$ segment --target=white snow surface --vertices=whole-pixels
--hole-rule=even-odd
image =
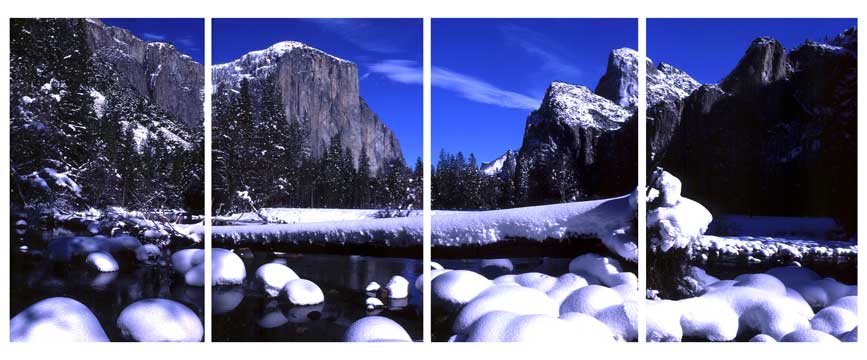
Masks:
[[[497,174],[501,171],[506,160],[511,156],[517,156],[513,150],[508,150],[507,152],[495,159],[489,162],[483,162],[480,167],[480,171],[486,175],[492,176]]]
[[[434,246],[454,246],[491,244],[504,239],[517,238],[541,241],[548,239],[562,239],[572,235],[598,238],[610,249],[620,256],[633,261],[637,260],[637,238],[627,234],[637,211],[629,197],[637,196],[637,191],[631,194],[615,198],[590,201],[528,207],[500,210],[456,213],[432,216],[432,242]]]
[[[571,127],[594,128],[604,130],[618,130],[630,118],[631,113],[619,105],[594,93],[586,87],[556,81],[551,83],[547,95],[553,115],[552,121],[561,122]],[[544,121],[542,117],[535,116],[528,119],[528,126],[535,126]]]
[[[175,252],[171,257],[171,261],[174,271],[184,274],[197,265],[204,263],[205,253],[203,249],[185,249]]]
[[[100,251],[98,252],[94,252],[89,254],[86,259],[86,263],[91,267],[96,270],[100,272],[115,272],[119,270],[119,266],[116,260],[110,254],[105,252]]]
[[[490,312],[497,311],[505,311],[520,315],[548,315],[554,317],[559,317],[558,305],[543,293],[533,289],[514,285],[495,285],[482,292],[460,310],[453,324],[452,330],[457,334],[466,335],[474,322]]]
[[[473,299],[486,289],[494,285],[492,281],[477,273],[466,270],[453,270],[436,277],[431,281],[431,297],[432,305],[445,308],[451,311],[459,308]]]
[[[324,302],[324,295],[321,289],[313,282],[305,279],[295,279],[287,282],[281,291],[283,295],[291,304],[299,306],[312,305],[318,304]]]
[[[494,311],[486,314],[473,324],[469,330],[464,341],[473,342],[527,342],[567,344],[580,343],[609,343],[614,341],[614,337],[605,325],[591,317],[571,317],[567,320],[547,315],[521,315],[504,311]]]
[[[393,275],[390,279],[385,286],[387,291],[388,297],[391,299],[404,299],[408,297],[409,293],[409,284],[408,280],[403,277],[399,275]]]
[[[196,314],[186,306],[173,300],[163,299],[145,299],[136,302],[124,308],[117,320],[117,325],[125,339],[142,342],[197,342],[202,340],[204,332],[202,323]]]
[[[680,197],[676,205],[670,207],[662,206],[649,210],[647,216],[647,223],[649,227],[659,227],[659,237],[652,238],[650,244],[665,252],[673,248],[684,248],[691,245],[694,241],[701,240],[704,233],[713,219],[709,211],[700,204],[685,197]]]
[[[360,319],[351,324],[345,333],[343,339],[346,342],[411,342],[412,340],[408,333],[399,324],[392,320],[381,316],[369,316]]]
[[[373,281],[367,285],[365,289],[365,292],[374,292],[378,291],[381,287],[382,286],[378,283],[374,281]]]
[[[234,247],[249,243],[260,244],[276,244],[280,243],[301,244],[378,244],[388,246],[417,246],[421,244],[423,234],[422,217],[410,217],[358,220],[289,224],[214,226],[212,230],[212,237],[215,243],[230,245]]]
[[[258,223],[262,222],[260,215],[265,218],[271,223],[293,224],[361,220],[366,220],[377,219],[377,215],[382,210],[374,209],[347,209],[325,208],[261,208],[258,214],[250,212],[214,217],[218,220],[241,223],[245,222]],[[422,211],[411,211],[408,216],[422,216]]]
[[[288,282],[300,278],[292,269],[284,265],[275,263],[269,263],[261,266],[256,270],[255,275],[256,280],[263,288],[266,294],[270,297],[277,297]]]
[[[73,299],[65,297],[54,297],[42,300],[30,306],[13,317],[10,321],[10,342],[17,342],[105,342],[110,341],[95,315],[86,306]]]
[[[797,261],[807,257],[815,257],[835,259],[842,262],[845,258],[856,258],[858,253],[857,243],[844,241],[817,240],[804,238],[789,238],[754,236],[722,236],[704,235],[696,240],[691,246],[693,250],[702,253],[714,252],[722,256],[737,257],[744,257],[751,256],[764,262],[781,257],[791,261]]]
[[[212,248],[212,285],[241,285],[246,277],[246,271],[244,262],[234,252],[221,248]]]
[[[277,64],[281,58],[295,50],[310,50],[325,55],[333,61],[341,63],[352,63],[348,61],[326,53],[320,50],[303,43],[295,41],[282,41],[262,50],[252,51],[229,63],[217,64],[212,67],[213,83],[215,86],[221,81],[225,81],[231,85],[236,86],[243,78],[247,78],[262,74],[266,74],[275,70]]]
[[[205,268],[204,264],[200,264],[187,271],[184,275],[185,283],[190,286],[194,286],[203,287],[205,283]]]
[[[576,312],[591,316],[595,316],[599,312],[606,309],[623,303],[623,299],[618,292],[607,287],[598,285],[589,285],[578,289],[565,298],[560,305],[559,310],[560,315]]]

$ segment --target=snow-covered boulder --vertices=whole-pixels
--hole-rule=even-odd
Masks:
[[[143,342],[197,342],[202,340],[204,332],[203,324],[196,314],[183,304],[167,299],[145,299],[136,302],[126,307],[121,313],[117,320],[117,325],[124,337],[129,340]]]
[[[656,178],[656,182],[651,186],[659,191],[659,196],[657,200],[662,207],[672,207],[677,205],[681,198],[681,193],[682,185],[680,180],[667,171],[661,171]]]
[[[431,281],[438,276],[453,270],[447,269],[434,269],[430,271]],[[421,274],[415,281],[414,285],[417,290],[422,291],[423,289],[425,278],[424,274]]]
[[[558,306],[548,297],[543,293],[526,287],[511,285],[497,285],[489,288],[482,292],[460,310],[453,324],[453,331],[458,334],[464,334],[474,322],[486,314],[493,311],[506,311],[521,315],[541,314],[555,317],[559,316]]]
[[[589,285],[587,280],[583,277],[572,273],[566,273],[557,278],[555,283],[546,293],[558,306],[572,293],[579,289]]]
[[[100,272],[115,272],[119,270],[119,266],[116,260],[110,254],[105,252],[100,251],[98,252],[94,252],[89,254],[86,259],[86,262],[91,268]]]
[[[287,282],[283,288],[282,291],[283,296],[292,304],[301,306],[318,304],[324,302],[324,295],[321,289],[314,283],[308,280],[302,279],[295,279]]]
[[[762,342],[775,343],[778,341],[777,340],[770,336],[765,334],[758,334],[750,339],[749,342]]]
[[[365,303],[368,310],[373,310],[377,308],[381,308],[385,306],[384,305],[382,301],[378,298],[374,297],[370,297],[366,299]]]
[[[203,249],[185,249],[175,252],[171,257],[171,261],[173,270],[179,273],[184,274],[191,269],[196,266],[204,263],[205,253]]]
[[[817,312],[815,316],[810,321],[812,329],[824,332],[835,336],[839,336],[852,330],[858,325],[858,318],[856,314],[842,307],[833,306],[829,306]]]
[[[589,253],[577,257],[570,261],[569,266],[569,272],[586,277],[591,277],[597,279],[601,283],[610,287],[618,285],[623,283],[623,278],[619,275],[622,271],[620,263],[615,259],[598,255],[593,253]]]
[[[659,301],[647,301],[645,309],[647,326],[646,329],[646,338],[648,342],[678,342],[682,340],[683,334],[683,330],[681,326],[681,319],[682,315],[681,306],[676,301],[664,300]]]
[[[779,342],[819,342],[838,343],[841,341],[835,337],[824,332],[810,329],[805,329],[792,332],[784,336]]]
[[[785,296],[787,293],[786,287],[780,280],[773,276],[766,274],[743,274],[736,277],[734,286],[744,287],[748,287],[765,291],[771,292],[778,295]]]
[[[432,305],[450,310],[457,309],[470,301],[480,293],[493,285],[492,281],[477,273],[466,270],[454,270],[436,277],[431,283],[431,289]]]
[[[639,304],[636,302],[626,302],[621,304],[608,307],[597,312],[594,317],[607,325],[613,334],[616,340],[621,341],[636,341],[638,338],[638,320]]]
[[[464,341],[473,342],[537,342],[567,344],[577,343],[584,343],[613,342],[614,338],[605,326],[595,319],[575,318],[570,321],[547,315],[521,315],[503,311],[495,311],[486,314],[474,323],[468,331]]]
[[[481,272],[487,276],[496,277],[505,274],[511,273],[514,269],[514,265],[510,259],[504,258],[499,259],[482,259],[480,263],[480,268]]]
[[[242,284],[246,277],[246,270],[245,265],[241,258],[231,251],[220,248],[212,248],[212,285],[237,285]]]
[[[161,255],[161,251],[159,247],[155,245],[151,244],[145,244],[136,250],[136,256],[137,260],[143,263],[149,264],[153,264],[157,262]]]
[[[710,341],[729,341],[734,340],[738,333],[739,329],[739,314],[734,311],[729,303],[723,299],[702,296],[697,298],[686,299],[678,301],[678,305],[682,314],[680,322],[684,336],[703,338]]]
[[[606,287],[598,285],[588,285],[577,290],[564,299],[559,308],[560,316],[572,312],[582,313],[594,317],[596,313],[604,309],[624,303],[622,297],[615,291]]]
[[[370,282],[365,288],[365,292],[371,293],[375,293],[376,292],[381,288],[380,284],[375,281]]]
[[[184,275],[185,283],[190,286],[204,287],[205,281],[205,268],[204,264],[199,264],[186,272]]]
[[[387,290],[388,297],[391,299],[403,299],[408,297],[409,293],[409,284],[407,280],[403,277],[399,275],[394,275],[388,282],[385,286]]]
[[[268,296],[273,297],[277,297],[285,285],[292,280],[299,279],[299,276],[291,269],[285,265],[274,263],[268,263],[259,267],[256,271],[255,276],[257,284],[261,285]]]
[[[385,317],[377,316],[369,316],[360,319],[351,324],[344,335],[343,341],[348,342],[391,342],[395,341],[402,342],[410,342],[412,340],[408,333],[399,324],[392,320]]]
[[[685,248],[692,242],[702,236],[707,229],[713,218],[709,211],[703,205],[682,196],[676,205],[669,207],[659,207],[648,211],[647,218],[648,227],[656,227],[659,231],[659,238],[652,241],[651,245],[658,247],[661,251],[665,252],[673,248]]]
[[[30,306],[13,317],[10,321],[10,342],[105,342],[109,341],[108,337],[94,314],[83,304],[73,299],[65,297],[55,297],[42,300]]]

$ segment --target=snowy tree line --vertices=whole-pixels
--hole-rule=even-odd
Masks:
[[[442,149],[432,179],[432,208],[437,209],[500,209],[583,200],[589,197],[580,193],[578,180],[574,166],[565,156],[556,154],[547,156],[542,153],[532,156],[522,154],[508,153],[502,167],[491,176],[481,171],[474,154],[465,157],[461,151],[454,155]]]
[[[84,19],[11,19],[10,72],[11,197],[14,206],[47,210],[72,210],[90,207],[101,208],[113,206],[144,210],[184,208],[193,212],[203,211],[204,145],[202,130],[187,128],[118,79],[123,75],[110,64],[96,59],[86,40]]]
[[[237,90],[222,82],[217,85],[213,98],[212,128],[213,148],[213,208],[216,215],[254,210],[263,207],[328,208],[378,208],[396,210],[420,209],[423,190],[422,178],[423,166],[420,157],[412,169],[406,166],[402,159],[391,159],[375,174],[370,172],[370,161],[366,148],[362,148],[356,159],[350,149],[341,145],[340,134],[331,137],[327,151],[319,159],[311,155],[309,129],[305,119],[288,119],[283,109],[274,75],[266,77],[261,94],[254,94],[247,78],[242,79]],[[259,106],[254,106],[254,96],[261,96]]]

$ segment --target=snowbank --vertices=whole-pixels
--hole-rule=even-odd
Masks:
[[[635,202],[629,199],[638,195],[636,191],[629,195],[609,199],[488,211],[453,213],[432,216],[432,246],[457,246],[490,244],[507,239],[526,239],[540,241],[551,239],[562,239],[572,236],[576,236],[600,239],[607,247],[620,256],[633,261],[637,261],[637,238],[628,234],[636,214]]]
[[[826,259],[831,262],[841,263],[857,261],[857,243],[842,241],[817,240],[802,238],[757,237],[751,236],[719,236],[705,235],[692,244],[692,250],[697,253],[708,254],[714,254],[722,260],[728,260],[742,258],[749,258],[756,259],[758,263],[772,263],[799,261],[806,259]]]
[[[167,299],[144,299],[136,302],[126,307],[121,313],[117,320],[117,325],[125,339],[142,342],[197,342],[202,340],[204,332],[202,323],[196,314],[183,304]]]
[[[378,342],[401,341],[408,342],[412,341],[408,333],[397,323],[390,319],[379,316],[369,316],[358,320],[351,324],[344,335],[343,340],[346,342]]]
[[[423,225],[421,217],[405,217],[401,218],[371,219],[366,220],[319,222],[313,223],[252,225],[215,226],[211,229],[214,243],[234,247],[246,244],[255,244],[259,245],[284,243],[293,244],[331,244],[335,245],[354,244],[374,244],[386,246],[419,246],[422,242]]]
[[[109,341],[108,337],[95,316],[86,306],[73,299],[65,297],[53,297],[35,303],[13,317],[10,322],[10,342],[105,342]]]

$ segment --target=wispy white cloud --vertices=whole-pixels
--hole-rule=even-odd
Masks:
[[[167,37],[163,35],[152,33],[146,32],[141,35],[146,39],[144,40],[153,41],[164,41]]]
[[[563,58],[558,52],[559,45],[551,40],[543,34],[524,27],[512,24],[506,24],[499,27],[499,29],[506,41],[519,47],[526,52],[539,58],[542,64],[542,69],[561,77],[575,77],[581,75],[581,70],[567,59]]]
[[[466,99],[477,102],[507,108],[535,110],[540,105],[538,100],[522,94],[502,89],[483,80],[447,69],[438,67],[431,67],[431,85],[446,90],[453,92]],[[416,62],[407,60],[387,60],[369,66],[371,72],[382,75],[393,81],[406,84],[423,84],[423,74],[421,66]]]
[[[313,18],[304,20],[314,23],[324,30],[332,32],[361,48],[368,51],[387,54],[401,53],[401,49],[394,44],[390,39],[381,34],[382,29],[376,27],[372,20],[362,19],[348,19],[334,18],[330,19],[322,18]]]

